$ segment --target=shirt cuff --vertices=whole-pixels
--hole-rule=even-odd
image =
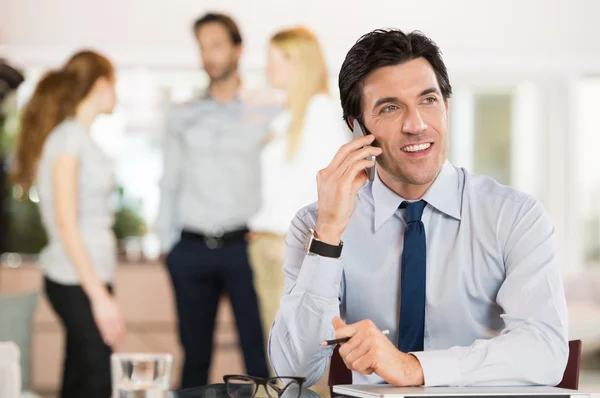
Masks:
[[[459,386],[461,377],[459,361],[450,350],[432,350],[434,351],[410,352],[419,360],[424,376],[424,387],[450,386]]]
[[[324,257],[316,255],[306,255],[299,273],[297,284],[299,287],[309,293],[326,298],[335,298],[339,297],[341,279],[343,269],[341,260],[339,259]]]

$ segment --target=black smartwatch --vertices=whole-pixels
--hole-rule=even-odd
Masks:
[[[340,241],[340,244],[336,246],[325,243],[319,240],[315,233],[314,229],[309,229],[309,233],[307,236],[305,243],[305,250],[308,255],[318,255],[323,257],[334,258],[340,258],[343,246],[343,242]]]

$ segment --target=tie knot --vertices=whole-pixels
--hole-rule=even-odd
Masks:
[[[418,201],[414,202],[403,201],[399,208],[406,208],[407,216],[407,224],[413,222],[420,221],[425,207],[427,202],[423,200]]]

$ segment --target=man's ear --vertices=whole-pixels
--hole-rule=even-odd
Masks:
[[[347,123],[352,130],[354,129],[354,125],[355,119],[351,117],[349,117],[346,119]]]
[[[239,62],[240,60],[244,49],[242,44],[239,44],[235,45],[235,52],[236,62]]]

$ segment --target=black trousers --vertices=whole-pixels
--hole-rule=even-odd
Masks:
[[[46,278],[45,283],[46,294],[54,310],[60,318],[64,327],[66,335],[65,355],[62,384],[60,398],[111,398],[111,383],[110,364],[111,348],[104,343],[93,317],[90,302],[80,285],[64,285],[56,283]],[[108,286],[110,292],[112,293],[112,287]]]
[[[220,295],[226,291],[231,302],[245,361],[246,373],[253,376],[269,377],[257,296],[254,289],[252,272],[247,255],[247,244],[243,238],[233,242],[226,243],[220,248],[211,249],[200,239],[183,236],[168,255],[166,261],[175,292],[179,323],[180,339],[185,355],[181,384],[181,388],[201,387],[207,384],[213,345],[213,332]]]

